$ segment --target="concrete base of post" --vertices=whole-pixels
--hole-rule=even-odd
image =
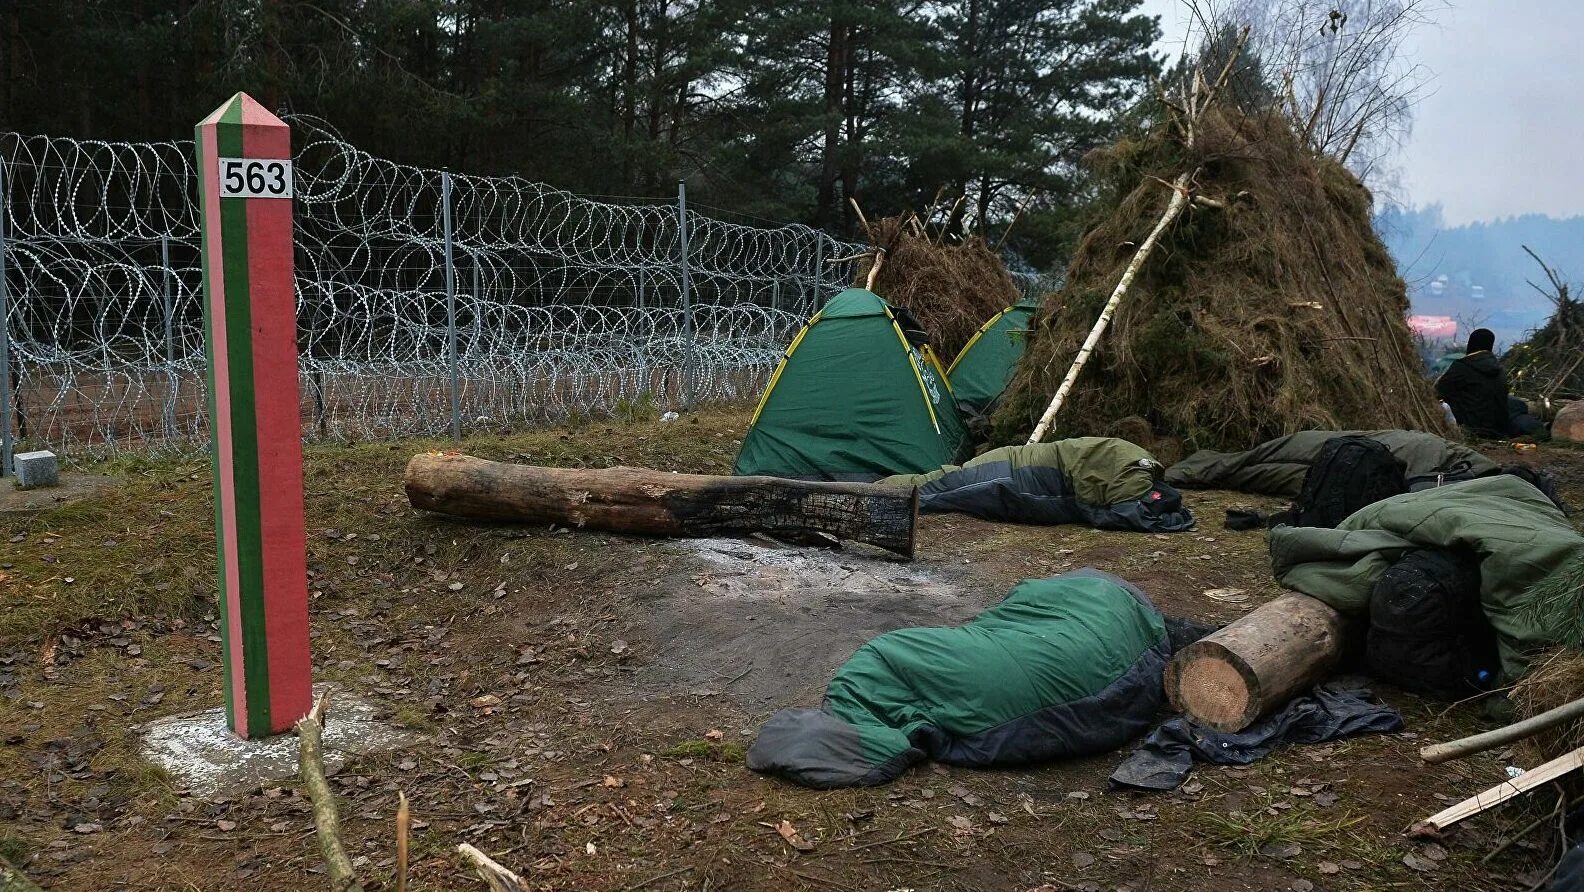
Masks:
[[[202,799],[222,798],[292,780],[298,776],[299,738],[290,733],[252,740],[240,738],[229,729],[223,707],[197,712],[149,721],[139,729],[143,757],[169,773],[176,786]],[[333,774],[353,756],[399,749],[416,740],[410,732],[376,719],[376,706],[337,688],[330,700],[323,743],[326,772]]]
[[[15,454],[14,461],[16,484],[19,488],[28,489],[57,486],[60,481],[60,473],[58,457],[52,452],[46,450]]]

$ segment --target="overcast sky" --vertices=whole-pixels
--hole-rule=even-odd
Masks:
[[[1584,3],[1579,0],[1452,0],[1452,8],[1412,39],[1407,50],[1432,73],[1431,93],[1417,108],[1413,131],[1401,160],[1408,204],[1419,205],[1441,202],[1449,225],[1533,212],[1562,217],[1584,214],[1584,113],[1578,103],[1584,85],[1584,56],[1579,39],[1584,30]],[[1142,11],[1159,16],[1166,35],[1159,48],[1175,57],[1181,50],[1187,19],[1182,0],[1144,0]]]

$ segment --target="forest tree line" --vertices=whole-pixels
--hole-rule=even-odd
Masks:
[[[697,204],[778,222],[805,222],[850,236],[856,224],[849,197],[872,216],[925,207],[939,194],[955,231],[996,231],[1027,205],[1011,242],[1039,266],[1051,262],[1049,238],[1084,187],[1077,163],[1086,152],[1109,141],[1161,67],[1149,49],[1159,34],[1156,19],[1137,13],[1137,0],[525,0],[10,0],[0,13],[0,130],[112,140],[160,140],[191,136],[193,124],[230,94],[245,89],[273,109],[318,115],[365,151],[399,161],[481,174],[517,174],[585,194],[663,197],[683,178]]]

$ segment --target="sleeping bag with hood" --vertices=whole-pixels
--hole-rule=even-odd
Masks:
[[[877,481],[883,485],[918,486],[921,511],[962,513],[990,520],[1049,525],[1078,522],[1103,529],[1172,532],[1190,529],[1195,519],[1175,488],[1160,481],[1163,467],[1147,450],[1119,438],[1087,437],[994,449],[960,466],[948,465],[927,474],[893,476]]]
[[[1498,465],[1471,448],[1430,433],[1398,430],[1352,431],[1309,431],[1300,432],[1265,442],[1248,451],[1225,454],[1202,449],[1167,469],[1163,478],[1169,483],[1182,488],[1211,488],[1277,496],[1297,497],[1306,475],[1329,440],[1348,436],[1366,437],[1381,443],[1404,465],[1410,491],[1500,473]]]
[[[1142,592],[1120,579],[1089,568],[1050,578],[1023,581],[999,604],[959,627],[902,629],[881,635],[864,644],[835,674],[819,709],[783,709],[768,720],[747,754],[747,767],[814,788],[886,784],[923,759],[971,767],[1012,766],[1110,751],[1148,730],[1163,702],[1162,673],[1171,653],[1166,623]]]

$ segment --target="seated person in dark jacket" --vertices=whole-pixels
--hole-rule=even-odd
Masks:
[[[1494,332],[1481,327],[1470,334],[1465,356],[1453,362],[1435,385],[1438,396],[1447,403],[1458,423],[1479,436],[1490,437],[1535,433],[1542,427],[1537,420],[1526,414],[1522,401],[1510,399],[1506,376],[1502,366],[1492,352],[1495,342]]]

